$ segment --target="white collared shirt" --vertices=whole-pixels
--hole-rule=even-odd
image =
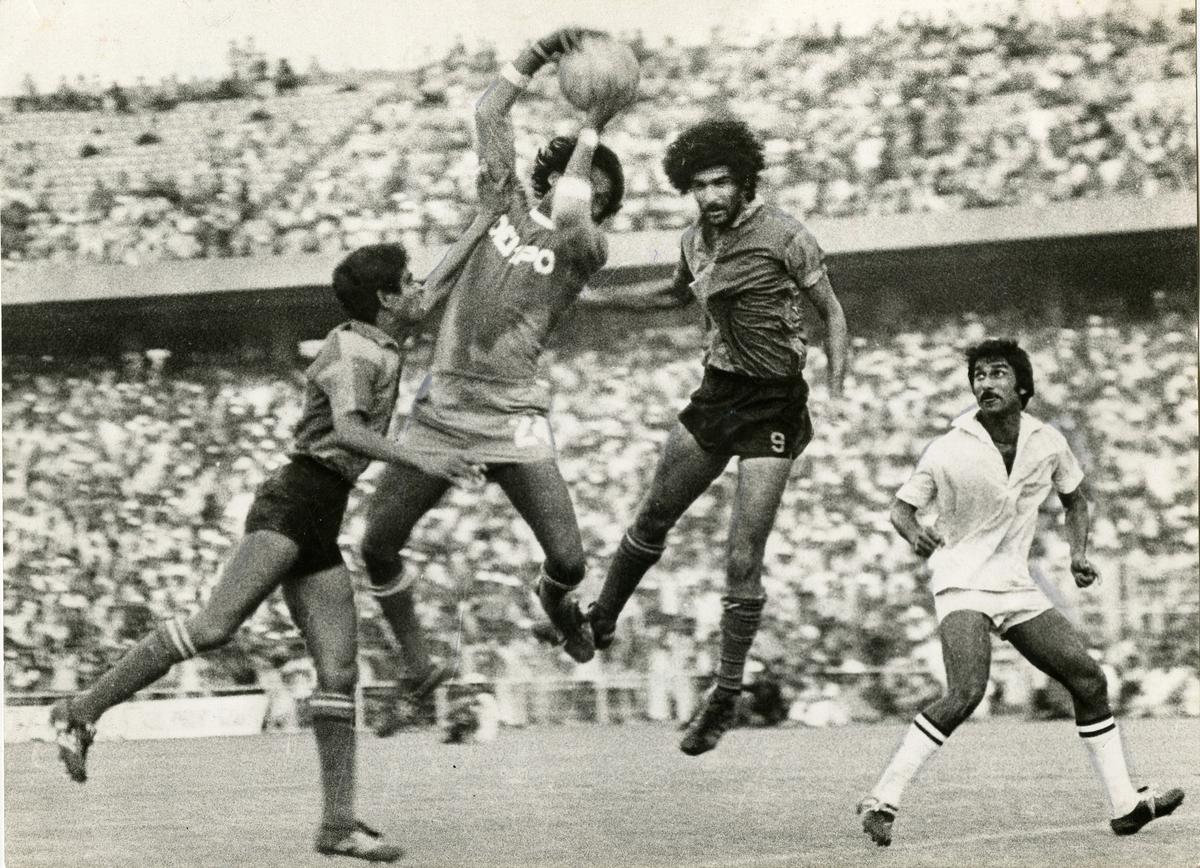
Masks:
[[[1007,474],[1003,457],[972,410],[953,421],[950,431],[933,441],[923,454],[911,478],[898,491],[897,498],[917,508],[935,507],[937,515],[934,525],[946,543],[929,558],[932,592],[954,587],[998,591],[1035,587],[1028,568],[1028,554],[1036,529],[1038,511],[1053,487],[1059,494],[1074,492],[1084,479],[1083,471],[1061,432],[1023,412],[1012,472]]]

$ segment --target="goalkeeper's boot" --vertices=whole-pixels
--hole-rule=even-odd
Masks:
[[[736,722],[739,694],[714,686],[705,697],[701,708],[689,724],[680,743],[680,750],[690,756],[700,755],[715,748],[721,738]]]
[[[68,697],[53,704],[50,713],[50,722],[54,729],[59,756],[71,780],[82,783],[87,780],[86,762],[88,751],[95,737],[95,727],[92,723],[76,719],[72,714],[72,704]]]
[[[419,706],[423,703],[445,682],[454,676],[455,668],[444,664],[432,664],[429,671],[417,684],[407,691],[398,691],[390,696],[387,706],[381,713],[381,719],[374,730],[377,737],[389,737],[413,722],[419,711]]]
[[[1120,836],[1133,835],[1154,819],[1166,816],[1175,811],[1184,802],[1185,792],[1179,788],[1173,788],[1160,795],[1147,786],[1142,786],[1138,791],[1142,798],[1134,809],[1125,815],[1111,820],[1110,825],[1114,833]]]
[[[360,821],[356,821],[354,826],[350,831],[323,828],[318,835],[315,845],[316,852],[329,856],[338,856],[361,859],[365,861],[390,863],[399,860],[404,854],[403,849],[398,846],[384,842],[380,833]]]
[[[894,806],[880,801],[873,796],[867,796],[859,802],[856,811],[862,818],[862,824],[863,832],[870,837],[875,844],[881,847],[888,847],[892,840],[892,831],[898,809]]]
[[[593,645],[596,650],[605,650],[613,644],[615,637],[616,621],[605,616],[597,609],[597,605],[594,601],[587,608],[585,616],[592,633]],[[534,623],[531,629],[531,633],[538,642],[553,646],[563,645],[563,636],[549,620],[541,620]]]
[[[552,625],[561,637],[563,650],[576,662],[585,663],[594,658],[595,650],[586,619],[574,597],[561,587],[549,581],[543,576],[538,583],[538,598]]]

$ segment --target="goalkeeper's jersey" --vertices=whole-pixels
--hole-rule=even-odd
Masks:
[[[474,245],[462,268],[450,278],[453,282],[439,330],[429,376],[412,413],[434,423],[439,408],[516,413],[545,412],[549,405],[549,384],[539,379],[539,363],[546,341],[593,274],[605,264],[607,253],[603,236],[583,230],[559,231],[547,216],[531,208],[527,196],[512,172],[493,184],[484,178],[496,216],[487,232]]]

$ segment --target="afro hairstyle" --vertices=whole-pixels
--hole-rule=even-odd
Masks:
[[[730,119],[707,119],[684,131],[668,146],[663,162],[663,168],[672,185],[682,194],[690,189],[694,176],[699,172],[718,166],[726,167],[743,190],[748,202],[755,198],[758,177],[765,165],[762,144],[746,122]]]

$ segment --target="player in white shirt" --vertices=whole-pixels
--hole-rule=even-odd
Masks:
[[[1040,507],[1053,487],[1063,504],[1074,579],[1079,588],[1089,587],[1100,578],[1087,556],[1090,519],[1083,472],[1062,433],[1023,411],[1034,392],[1033,370],[1028,355],[1012,340],[988,340],[967,350],[967,371],[978,408],[961,416],[923,454],[913,474],[896,495],[890,516],[894,527],[921,558],[928,558],[948,684],[945,694],[918,714],[873,790],[858,805],[864,832],[879,846],[889,846],[901,794],[917,772],[982,700],[989,676],[992,632],[998,633],[1037,668],[1061,683],[1072,696],[1078,729],[1109,800],[1115,834],[1132,835],[1156,817],[1172,813],[1185,798],[1180,788],[1157,794],[1131,784],[1119,733],[1109,704],[1106,678],[1077,629],[1057,610],[1029,574],[1028,557]],[[917,513],[931,507],[936,516],[924,524]]]

